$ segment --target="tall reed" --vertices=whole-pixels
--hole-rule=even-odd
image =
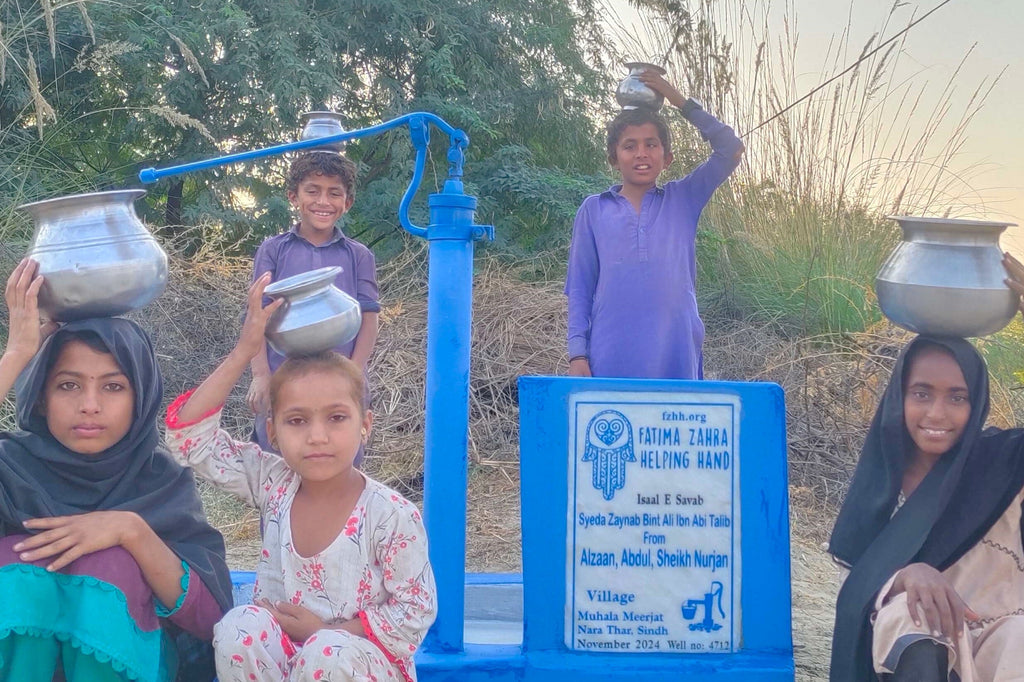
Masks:
[[[693,0],[670,3],[635,0],[642,17],[639,28],[619,30],[616,36],[624,56],[644,56],[662,63],[679,89],[704,101],[708,109],[742,134],[748,151],[729,188],[720,190],[703,216],[699,254],[702,296],[707,304],[724,303],[741,313],[777,321],[797,334],[863,329],[880,317],[871,289],[873,276],[898,237],[897,228],[883,217],[888,214],[976,215],[978,209],[970,182],[975,169],[958,160],[970,124],[999,77],[983,78],[963,94],[968,53],[946,83],[935,84],[904,62],[903,49],[907,35],[872,54],[882,37],[896,34],[910,19],[896,2],[864,45],[856,46],[850,22],[838,29],[821,58],[820,79],[810,83],[799,77],[803,62],[795,9],[788,1],[782,8],[753,0]],[[776,117],[787,105],[860,58],[855,68],[798,105]],[[691,166],[704,153],[698,145],[686,161]],[[678,124],[680,137],[695,142],[687,126]]]

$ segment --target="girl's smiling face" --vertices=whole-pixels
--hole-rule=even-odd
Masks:
[[[134,415],[135,396],[131,383],[111,354],[95,350],[81,340],[70,340],[61,349],[46,379],[40,409],[54,438],[71,451],[88,455],[99,454],[119,442],[130,430]]]
[[[961,368],[949,352],[937,347],[929,346],[919,351],[912,360],[905,380],[904,397],[904,414],[906,427],[914,446],[916,456],[936,459],[951,449],[959,440],[963,434],[971,414],[969,390]]]

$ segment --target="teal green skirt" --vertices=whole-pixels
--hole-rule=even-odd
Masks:
[[[0,682],[51,682],[59,665],[67,682],[120,682],[127,680],[146,682],[167,682],[173,679],[177,666],[177,657],[174,647],[160,628],[149,631],[142,631],[131,616],[125,596],[118,587],[90,576],[53,573],[29,564],[12,564],[0,567]]]

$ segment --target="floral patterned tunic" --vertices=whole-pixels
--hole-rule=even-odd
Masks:
[[[177,458],[205,479],[260,509],[263,526],[263,546],[257,568],[253,600],[289,601],[309,609],[329,625],[359,618],[367,635],[408,682],[416,679],[412,657],[436,615],[435,583],[428,557],[426,534],[419,509],[396,492],[366,476],[366,484],[341,533],[328,547],[311,557],[302,557],[293,547],[289,512],[301,479],[279,455],[262,451],[256,443],[235,441],[220,426],[220,409],[192,423],[181,423],[176,416],[190,394],[182,395],[167,410],[167,441]]]

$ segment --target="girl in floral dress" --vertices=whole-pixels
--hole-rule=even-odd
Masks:
[[[355,470],[352,460],[371,432],[372,416],[364,404],[363,372],[349,360],[335,353],[288,359],[271,379],[268,434],[281,455],[264,452],[255,443],[234,440],[218,425],[223,402],[263,343],[265,322],[280,303],[260,305],[269,277],[264,275],[249,290],[247,317],[235,348],[199,388],[178,398],[167,410],[168,441],[180,460],[206,479],[261,509],[263,541],[252,605],[236,607],[216,626],[214,643],[220,682],[263,680],[322,681],[416,680],[413,655],[436,615],[435,588],[421,515],[415,506],[394,491]]]

